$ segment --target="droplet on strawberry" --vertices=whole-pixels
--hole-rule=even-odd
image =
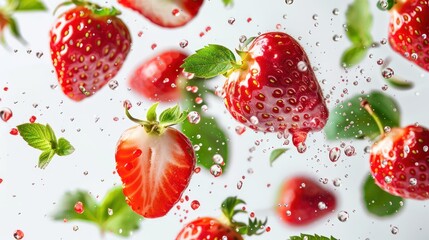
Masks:
[[[410,125],[404,128],[392,128],[390,132],[383,134],[379,140],[372,145],[370,158],[371,172],[374,178],[376,184],[389,193],[394,195],[412,199],[423,200],[429,199],[429,154],[428,150],[429,142],[429,131],[426,127]]]
[[[335,211],[337,203],[335,195],[330,191],[321,186],[321,184],[305,176],[296,176],[285,181],[280,190],[280,193],[278,201],[277,213],[285,223],[292,225],[308,225],[318,220],[332,212]]]
[[[86,2],[69,10],[58,17],[50,31],[50,42],[51,56],[58,79],[64,93],[72,100],[79,101],[91,96],[99,90],[105,85],[118,73],[130,50],[131,44],[131,37],[128,28],[117,16],[121,13],[114,8],[108,9]]]
[[[306,150],[305,141],[309,132],[322,130],[327,121],[329,113],[320,87],[305,51],[295,39],[286,33],[278,32],[268,32],[257,37],[248,39],[244,44],[244,48],[236,51],[242,59],[237,62],[233,53],[225,47],[213,44],[199,50],[185,60],[183,66],[186,72],[194,73],[196,77],[209,78],[222,74],[228,77],[224,85],[224,100],[226,108],[236,120],[256,131],[269,132],[279,132],[283,134],[291,133],[293,143],[301,153]]]

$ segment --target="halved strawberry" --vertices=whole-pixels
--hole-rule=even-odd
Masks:
[[[136,69],[129,79],[129,82],[131,89],[139,93],[145,97],[153,101],[172,102],[179,100],[181,90],[180,87],[180,80],[185,78],[183,75],[183,70],[180,66],[182,65],[184,60],[188,55],[179,50],[169,50],[159,54],[152,58],[146,61]]]
[[[75,0],[73,3],[79,4],[58,17],[50,31],[50,40],[51,58],[57,74],[58,81],[67,97],[75,101],[80,101],[91,96],[103,87],[118,73],[130,50],[131,46],[131,37],[128,28],[122,20],[116,16],[121,13],[114,8],[103,8],[99,6],[85,1]]]
[[[148,121],[144,121],[136,119],[130,116],[127,109],[127,116],[132,120],[140,124],[127,130],[123,133],[118,142],[115,156],[117,165],[117,171],[122,180],[124,188],[124,192],[127,202],[135,212],[147,218],[152,218],[161,217],[167,214],[171,208],[175,205],[188,185],[195,166],[196,160],[195,154],[191,143],[188,138],[179,131],[170,127],[186,119],[186,114],[181,113],[178,106],[166,110],[160,115],[158,123],[156,115],[156,108],[158,104],[154,104],[148,111],[147,116]]]
[[[197,15],[199,10],[203,3],[203,0],[118,0],[119,3],[138,12],[148,19],[152,22],[162,27],[173,28],[182,26],[186,24],[190,21]]]

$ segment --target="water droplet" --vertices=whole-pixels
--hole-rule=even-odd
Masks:
[[[391,233],[395,235],[399,232],[399,228],[395,226],[394,225],[391,229]]]
[[[250,121],[253,125],[257,125],[259,122],[258,118],[256,116],[252,116],[251,118],[250,116]]]
[[[323,202],[319,202],[318,205],[319,210],[323,210],[327,209],[327,205]]]
[[[197,200],[193,200],[191,203],[191,208],[194,210],[198,209],[200,206],[200,202]]]
[[[123,107],[129,110],[130,108],[131,110],[132,105],[130,101],[128,100],[124,100],[123,105]]]
[[[314,14],[312,17],[313,20],[318,20],[318,18],[319,18],[317,14]]]
[[[394,72],[392,68],[387,68],[382,71],[382,75],[385,79],[389,79],[393,77],[394,76]]]
[[[113,79],[109,81],[108,85],[111,90],[115,90],[119,85],[118,81]]]
[[[287,216],[291,216],[291,214],[292,214],[290,210],[287,210],[286,213]]]
[[[37,52],[36,55],[37,58],[41,58],[43,56],[43,52]]]
[[[107,19],[107,24],[111,24],[112,22],[112,20],[111,19]]]
[[[239,39],[240,44],[241,43],[244,43],[247,39],[248,38],[244,35],[241,35]]]
[[[384,132],[387,133],[389,133],[391,131],[391,127],[389,126],[385,126],[384,128]]]
[[[344,222],[348,220],[349,216],[348,212],[344,211],[340,211],[338,214],[338,216],[337,216],[339,221]]]
[[[109,216],[113,215],[113,209],[109,208],[108,207],[107,212]]]
[[[228,19],[228,24],[233,25],[235,22],[235,18],[232,18],[232,17]]]
[[[417,179],[415,178],[410,178],[409,181],[410,185],[414,186],[417,185]]]
[[[86,89],[82,84],[81,86],[80,84],[79,89],[83,95],[84,93],[85,96],[89,96],[90,94],[90,92],[86,90]]]
[[[388,4],[387,0],[379,0],[379,4],[381,8],[386,9],[388,8]]]
[[[338,8],[334,8],[332,12],[334,15],[339,15],[339,9]]]
[[[242,188],[243,184],[243,183],[241,180],[237,182],[237,189],[240,190]]]
[[[84,208],[83,203],[79,201],[80,202],[77,202],[74,206],[74,211],[79,214],[83,214],[84,212]]]
[[[37,118],[35,116],[31,116],[29,120],[30,123],[34,123],[35,122]]]
[[[424,147],[423,145],[423,150],[424,152],[428,152],[429,148],[426,144]]]
[[[335,147],[331,149],[329,153],[329,159],[333,162],[335,162],[339,160],[341,153],[341,152],[340,148],[336,147]]]
[[[340,187],[341,186],[341,182],[342,182],[340,178],[335,178],[333,181],[333,185],[336,187]]]
[[[220,165],[216,164],[212,165],[210,168],[210,172],[214,177],[218,177],[221,176],[222,172],[222,169]]]
[[[308,68],[307,64],[303,61],[299,61],[297,65],[299,71],[304,72],[308,70]]]
[[[213,162],[216,164],[222,165],[224,164],[224,160],[222,156],[219,154],[215,154],[212,158]]]
[[[22,230],[16,230],[14,234],[13,235],[16,240],[19,240],[24,238],[24,234]]]
[[[174,16],[178,16],[180,14],[180,10],[176,8],[172,10],[172,15]]]
[[[387,40],[388,39],[384,38],[379,42],[383,45],[387,44]]]
[[[188,40],[183,39],[179,44],[180,47],[182,48],[186,48],[188,45]]]
[[[5,122],[7,122],[13,115],[13,113],[11,109],[7,108],[3,108],[1,109],[0,110],[0,118]]]
[[[238,126],[235,128],[235,132],[239,135],[241,135],[246,131],[246,127],[244,126]]]
[[[336,41],[336,42],[340,40],[341,36],[340,36],[336,34],[335,34],[332,39],[334,40],[332,41]]]
[[[200,122],[201,118],[198,112],[194,111],[190,111],[192,112],[189,112],[187,117],[188,121],[192,124],[198,124]]]
[[[74,226],[73,227],[73,231],[78,231],[79,229],[80,228],[76,225]]]
[[[285,0],[285,3],[289,5],[293,4],[294,0]]]
[[[304,153],[306,151],[307,147],[305,143],[303,142],[299,142],[301,143],[298,143],[297,147],[297,151],[300,153]]]
[[[344,150],[345,155],[349,157],[355,155],[355,148],[353,146],[349,145],[350,146],[347,146]]]
[[[418,58],[418,54],[416,53],[412,53],[411,56],[412,60],[417,60]]]
[[[156,42],[155,44],[154,42],[151,46],[151,49],[154,50],[157,46]]]
[[[385,176],[384,181],[388,184],[390,184],[392,182],[392,178],[389,176]]]

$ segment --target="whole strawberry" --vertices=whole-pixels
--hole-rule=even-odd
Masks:
[[[286,33],[278,32],[268,32],[248,41],[243,49],[236,51],[241,57],[241,61],[237,61],[231,51],[219,45],[210,45],[187,58],[183,66],[186,72],[195,73],[195,76],[207,78],[222,74],[228,78],[224,85],[224,94],[225,106],[236,120],[257,131],[270,132],[291,133],[293,143],[301,153],[306,149],[304,142],[309,131],[320,131],[325,125],[329,115],[321,89],[304,50],[296,40]]]
[[[148,60],[138,67],[130,77],[129,82],[131,89],[139,93],[145,97],[153,101],[168,102],[175,102],[179,100],[181,90],[180,85],[180,81],[184,79],[183,70],[180,66],[182,65],[184,60],[188,55],[178,50],[169,50],[164,52],[163,52]]]
[[[118,0],[118,2],[124,6],[134,10],[138,12],[155,24],[159,26],[169,28],[173,28],[180,27],[185,25],[195,17],[198,13],[203,3],[203,0],[135,0]]]
[[[156,113],[157,103],[147,111],[147,120],[141,120],[133,118],[126,108],[126,113],[129,119],[139,124],[128,129],[123,133],[118,142],[115,155],[117,171],[122,181],[127,202],[135,212],[147,218],[154,218],[161,217],[167,214],[174,205],[179,201],[182,194],[188,185],[195,167],[196,161],[196,157],[191,143],[189,139],[177,129],[170,127],[185,120],[187,116],[185,113],[181,113],[178,106],[163,111],[158,118]]]
[[[266,232],[264,228],[268,220],[263,221],[253,218],[249,218],[248,223],[234,221],[234,218],[237,213],[246,213],[246,211],[241,208],[235,208],[241,204],[245,204],[244,201],[235,197],[229,197],[222,203],[221,207],[223,214],[223,219],[221,220],[210,217],[202,217],[192,221],[185,226],[179,233],[176,238],[176,240],[206,240],[210,239],[217,240],[225,239],[232,240],[243,240],[242,234],[250,236],[255,235],[260,235]]]
[[[50,45],[52,61],[58,77],[58,81],[67,97],[73,100],[78,101],[91,96],[99,90],[111,80],[118,73],[130,50],[131,44],[131,37],[128,28],[117,16],[121,13],[114,8],[103,8],[99,6],[85,1],[73,0],[72,2],[77,5],[58,17],[50,31]]]
[[[429,5],[427,0],[397,0],[396,2],[390,10],[391,16],[389,26],[388,38],[391,46],[394,50],[406,58],[415,63],[427,71],[429,71]]]
[[[310,224],[320,219],[335,210],[337,203],[335,195],[331,192],[321,186],[321,184],[308,177],[302,176],[296,176],[285,181],[281,187],[278,202],[277,213],[285,223],[292,225],[301,226]]]
[[[382,135],[380,139],[374,143],[371,149],[370,162],[371,172],[377,185],[387,192],[404,198],[408,198],[420,200],[424,200],[429,199],[429,130],[421,126],[411,125],[404,128],[393,128],[388,132]]]

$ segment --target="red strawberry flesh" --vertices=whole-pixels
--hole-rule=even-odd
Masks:
[[[199,240],[216,239],[220,240],[225,238],[229,240],[241,240],[244,238],[240,234],[235,231],[230,227],[222,223],[218,219],[207,217],[203,217],[205,218],[200,218],[193,221],[189,223],[181,230],[175,240]]]

